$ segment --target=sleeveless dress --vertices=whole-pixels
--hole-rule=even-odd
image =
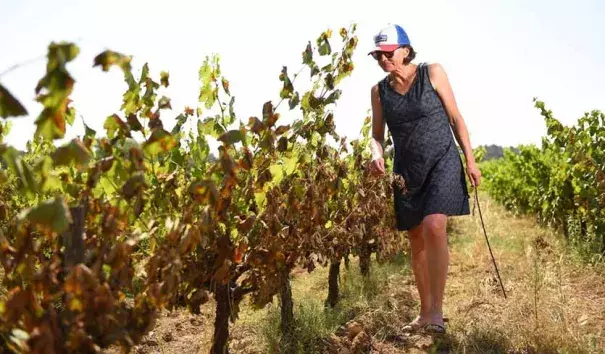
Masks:
[[[404,177],[407,192],[397,186],[393,188],[393,198],[397,229],[401,231],[409,230],[419,225],[425,216],[432,214],[443,214],[450,216],[470,214],[469,197],[462,160],[451,129],[448,117],[440,98],[432,86],[429,77],[428,64],[422,63],[417,66],[416,75],[407,93],[401,94],[391,87],[386,77],[378,83],[380,97],[384,119],[390,132],[394,147],[394,157],[393,172]]]

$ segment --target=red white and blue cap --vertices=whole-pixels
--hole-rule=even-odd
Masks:
[[[374,37],[374,41],[375,47],[370,53],[377,51],[392,51],[402,46],[411,44],[410,40],[407,34],[401,26],[397,25],[389,25],[378,32]]]

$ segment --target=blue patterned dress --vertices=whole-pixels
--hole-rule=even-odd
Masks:
[[[409,230],[419,225],[425,216],[432,214],[444,214],[449,216],[470,214],[469,197],[462,160],[453,135],[447,114],[440,98],[432,86],[429,77],[428,65],[424,63],[417,66],[417,73],[407,93],[401,94],[390,86],[387,75],[378,85],[384,120],[391,134],[394,146],[394,173],[399,174],[404,178],[407,192],[398,187],[394,187],[394,207],[398,230]]]

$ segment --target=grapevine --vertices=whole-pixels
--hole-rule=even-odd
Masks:
[[[18,352],[99,352],[115,344],[130,350],[152,329],[160,312],[184,306],[195,314],[213,298],[216,312],[212,353],[228,353],[229,323],[237,320],[240,303],[248,295],[253,305],[261,309],[278,294],[282,304],[282,332],[286,338],[294,325],[289,275],[296,266],[312,271],[318,265],[337,264],[349,254],[365,256],[374,251],[384,257],[401,251],[402,243],[385,210],[392,186],[387,180],[371,180],[366,170],[369,119],[365,120],[360,139],[349,142],[335,132],[333,107],[342,94],[338,86],[355,69],[351,58],[357,45],[354,26],[339,30],[341,49],[334,52],[332,30],[323,31],[314,44],[310,41],[302,53],[303,69],[308,71],[312,89],[299,93],[285,66],[278,75],[282,85],[277,106],[270,99],[261,105],[258,116],[238,120],[228,79],[222,74],[219,55],[205,57],[199,71],[199,101],[176,115],[174,127],[166,127],[162,118],[173,113],[170,98],[158,94],[159,88],[171,84],[167,70],[153,78],[146,62],[137,78],[133,72],[131,57],[108,49],[95,57],[93,66],[103,71],[120,70],[128,87],[118,111],[108,112],[102,135],[85,124],[84,134],[56,147],[77,116],[77,103],[69,98],[76,82],[67,69],[67,64],[78,59],[79,49],[74,43],[50,43],[47,56],[47,71],[36,87],[37,100],[44,108],[36,119],[36,130],[24,153],[0,141],[0,154],[3,165],[0,177],[0,259],[4,272],[3,285],[7,290],[6,298],[0,302],[0,331],[3,349]],[[25,107],[0,84],[0,117],[16,119],[27,114]],[[289,110],[298,109],[300,116],[290,124],[282,124],[278,106],[287,100]],[[212,138],[219,143],[216,155],[209,149]],[[10,128],[7,120],[2,126],[2,138]]]
[[[535,104],[546,124],[547,134],[542,140],[542,146],[526,145],[520,146],[518,153],[506,148],[503,159],[486,161],[481,164],[489,192],[509,209],[520,213],[535,214],[542,223],[561,229],[571,245],[580,250],[582,254],[588,257],[605,254],[605,114],[597,110],[585,113],[574,126],[568,127],[559,122],[541,101],[535,100]]]

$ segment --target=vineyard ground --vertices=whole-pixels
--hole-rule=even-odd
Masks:
[[[341,271],[341,303],[335,310],[325,310],[322,305],[327,293],[327,268],[318,268],[310,274],[297,270],[293,275],[293,293],[302,353],[350,353],[352,343],[347,337],[347,323],[354,321],[363,327],[364,333],[353,340],[358,346],[361,337],[371,338],[371,353],[411,353],[434,352],[471,353],[590,353],[605,352],[605,273],[602,265],[590,266],[580,262],[573,251],[566,250],[560,237],[550,229],[538,226],[531,217],[514,217],[484,194],[480,194],[481,206],[491,244],[509,299],[504,299],[496,279],[478,215],[451,219],[448,226],[451,248],[451,261],[445,303],[445,315],[448,319],[448,335],[440,339],[421,335],[404,336],[399,329],[414,316],[419,303],[406,256],[382,265],[373,262],[371,279],[365,280],[359,274],[356,259],[351,260],[350,269]],[[153,331],[134,352],[140,353],[207,353],[211,343],[213,316],[213,304],[206,304],[201,315],[192,315],[184,311],[163,314]],[[230,349],[232,353],[272,353],[277,345],[279,329],[279,305],[277,299],[263,310],[254,310],[243,302],[239,319],[232,327]]]

